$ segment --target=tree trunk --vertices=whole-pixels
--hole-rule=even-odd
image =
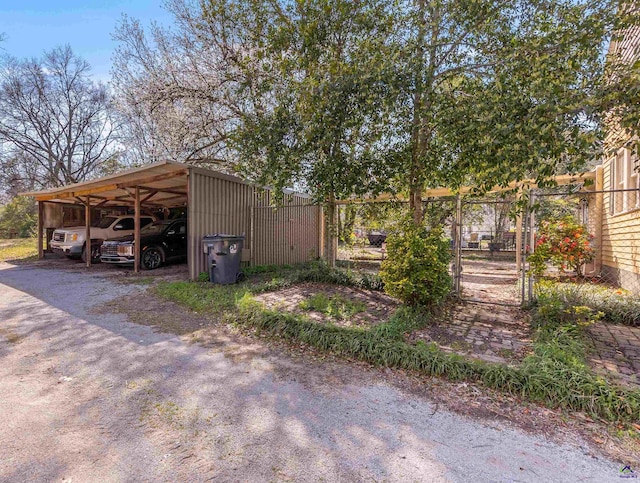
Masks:
[[[323,258],[330,267],[335,267],[337,254],[337,213],[338,211],[335,203],[335,199],[332,195],[324,207],[324,251]]]
[[[410,198],[410,209],[412,213],[413,220],[415,225],[421,225],[423,217],[422,200],[422,188],[417,184],[411,187]]]
[[[417,0],[416,5],[418,9],[419,20],[416,44],[417,48],[415,55],[419,66],[414,74],[415,86],[413,102],[413,113],[411,137],[411,160],[409,178],[409,201],[414,225],[420,225],[423,219],[422,198],[422,191],[424,186],[423,157],[426,151],[424,116],[423,110],[425,102],[424,96],[425,92],[425,80],[423,76],[422,64],[425,54],[426,18],[427,5],[425,0]]]

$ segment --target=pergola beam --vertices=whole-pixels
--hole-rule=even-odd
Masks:
[[[424,190],[423,195],[423,201],[428,201],[429,198],[454,197],[458,194],[463,195],[473,193],[474,188],[465,186],[456,191],[449,188],[443,187],[433,188]],[[386,202],[394,201],[401,202],[407,202],[409,199],[402,195],[396,195],[389,193],[385,193],[376,197],[366,198],[356,198],[344,200],[337,200],[335,203],[339,205],[355,203]],[[596,178],[596,173],[592,171],[575,175],[560,175],[552,178],[556,185],[560,186],[588,181],[594,181]],[[536,180],[524,180],[519,182],[512,182],[503,187],[497,186],[487,193],[496,193],[525,188],[534,188],[538,187]]]

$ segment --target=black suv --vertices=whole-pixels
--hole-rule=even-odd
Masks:
[[[148,270],[157,268],[167,261],[174,259],[184,259],[187,255],[187,219],[182,219],[155,222],[141,229],[140,233],[141,243],[141,267]],[[134,263],[134,244],[133,235],[107,241],[102,244],[100,261],[104,263],[121,264],[129,264]]]

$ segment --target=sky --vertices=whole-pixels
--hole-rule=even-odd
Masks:
[[[4,33],[5,41],[0,44],[1,53],[20,58],[40,57],[45,50],[49,50],[57,46],[68,44],[76,54],[88,61],[91,66],[94,80],[108,81],[110,77],[111,57],[116,45],[111,37],[123,13],[140,20],[145,27],[153,21],[168,25],[172,23],[172,17],[162,6],[162,0],[0,0],[0,33]]]

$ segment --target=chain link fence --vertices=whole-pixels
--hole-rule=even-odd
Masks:
[[[636,190],[588,190],[580,186],[571,185],[547,190],[537,189],[522,193],[520,199],[513,193],[490,197],[437,198],[424,202],[425,222],[428,226],[443,226],[445,235],[450,241],[452,252],[451,274],[453,282],[452,292],[464,300],[509,305],[522,305],[534,297],[533,284],[543,279],[612,288],[640,295],[640,192]],[[386,236],[394,231],[409,209],[406,202],[384,202],[356,203],[338,206],[338,265],[345,267],[377,272],[386,256],[385,244]],[[564,253],[544,261],[544,273],[534,278],[534,261],[539,257],[550,228],[563,224],[580,232],[587,244],[586,255],[579,264],[569,257],[577,256],[571,245],[578,242],[574,232],[554,241],[553,249]]]
[[[338,246],[337,262],[339,266],[355,269],[362,269],[372,272],[379,271],[381,262],[386,258],[386,237],[397,230],[399,224],[408,214],[408,203],[403,201],[380,202],[352,203],[338,206],[338,224],[337,228]],[[451,198],[439,198],[423,202],[424,222],[429,227],[444,226],[445,236],[449,236],[453,248],[453,231],[456,209],[456,200]]]
[[[552,280],[584,284],[590,284],[619,289],[640,295],[640,192],[636,189],[613,190],[549,192],[537,191],[533,193],[533,211],[535,242],[533,253],[549,249],[545,244],[546,240],[553,228],[564,223],[563,238],[556,238],[551,249],[560,254],[556,259],[547,262],[544,277]],[[580,238],[588,240],[586,250],[580,250]],[[585,236],[581,238],[579,230],[572,232],[571,227],[577,227],[584,230]],[[577,263],[575,259],[581,259],[584,263]]]

